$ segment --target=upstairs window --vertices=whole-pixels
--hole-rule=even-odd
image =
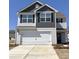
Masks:
[[[42,13],[40,15],[40,22],[45,22],[45,15],[46,14]]]
[[[40,13],[40,22],[50,22],[51,20],[51,13]]]
[[[28,15],[28,19],[27,22],[29,23],[33,22],[33,15]]]
[[[21,23],[33,23],[33,15],[22,15],[21,18]]]
[[[56,21],[58,23],[63,23],[63,21],[64,23],[63,18],[57,18]]]
[[[27,15],[22,15],[21,19],[21,23],[26,23],[27,21]]]
[[[51,21],[51,13],[47,13],[46,16],[46,21]]]

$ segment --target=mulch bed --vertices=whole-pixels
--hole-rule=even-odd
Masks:
[[[19,45],[13,44],[9,44],[9,47],[15,47]]]
[[[14,44],[9,44],[9,50],[13,49],[15,47],[19,45]]]

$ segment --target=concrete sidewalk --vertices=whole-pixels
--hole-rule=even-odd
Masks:
[[[19,46],[11,50],[10,51],[9,59],[59,59],[53,47],[54,46],[48,45],[22,45],[20,46]]]

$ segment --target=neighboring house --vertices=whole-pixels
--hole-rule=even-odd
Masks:
[[[69,43],[69,30],[67,30],[67,43]]]
[[[9,44],[15,44],[15,30],[9,30]]]
[[[44,4],[38,1],[35,2],[19,11],[17,14],[18,14],[18,18],[17,22],[18,20],[17,24],[16,35],[16,44],[58,44],[65,43],[66,41],[67,34],[66,31],[67,30],[66,17],[60,12],[54,8],[48,5],[49,4]]]
[[[15,30],[9,30],[9,40],[14,40],[15,38]]]

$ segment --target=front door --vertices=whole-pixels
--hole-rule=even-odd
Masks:
[[[61,33],[57,33],[57,44],[61,44]]]

